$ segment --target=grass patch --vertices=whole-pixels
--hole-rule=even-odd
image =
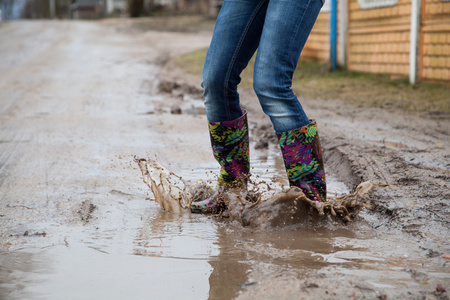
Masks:
[[[411,86],[406,78],[398,79],[392,79],[387,75],[369,74],[342,70],[331,72],[326,64],[301,61],[298,66],[293,78],[293,89],[300,98],[339,100],[357,105],[387,108],[399,108],[409,111],[422,111],[434,113],[450,113],[450,86],[435,84],[421,83]],[[206,49],[176,58],[174,62],[186,72],[200,76],[207,50]],[[253,80],[254,57],[242,74],[241,87],[251,89]]]
[[[204,62],[206,57],[207,49],[203,49],[198,51],[181,56],[174,58],[173,61],[176,65],[182,69],[187,73],[201,76],[202,71]]]

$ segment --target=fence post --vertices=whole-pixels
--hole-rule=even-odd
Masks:
[[[332,71],[335,71],[337,68],[336,46],[337,34],[337,0],[331,0],[330,21],[330,56]]]
[[[340,0],[339,3],[339,44],[339,65],[344,68],[347,68],[347,54],[348,32],[348,0]]]
[[[49,4],[50,18],[53,19],[55,18],[55,0],[49,0]]]
[[[410,45],[409,68],[409,80],[410,84],[414,84],[417,82],[418,66],[419,37],[420,26],[421,18],[420,14],[421,10],[421,0],[412,0],[411,7],[411,13],[410,36]]]

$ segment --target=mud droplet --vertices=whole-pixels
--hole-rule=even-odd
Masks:
[[[171,107],[171,114],[175,114],[177,115],[182,114],[182,111],[180,107],[176,105],[175,105]]]

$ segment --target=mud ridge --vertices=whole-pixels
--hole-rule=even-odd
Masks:
[[[373,179],[386,185],[386,188],[374,190],[373,197],[375,206],[373,211],[378,217],[378,222],[372,225],[377,228],[393,229],[398,228],[421,239],[436,239],[440,240],[439,236],[446,237],[450,231],[450,223],[448,219],[450,208],[448,201],[450,197],[447,187],[448,182],[445,170],[430,167],[424,168],[413,163],[407,162],[402,156],[401,151],[390,149],[384,146],[373,146],[361,141],[356,145],[346,144],[335,146],[330,143],[325,143],[324,148],[328,170],[332,169],[339,178],[351,186],[367,179]]]

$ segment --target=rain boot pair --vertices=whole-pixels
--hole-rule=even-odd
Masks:
[[[217,213],[227,208],[220,200],[220,193],[231,187],[237,187],[246,188],[249,175],[249,144],[247,114],[244,110],[243,115],[236,120],[221,122],[209,122],[209,129],[213,154],[221,167],[216,193],[211,197],[199,202],[193,202],[190,207],[192,213]],[[277,133],[289,181],[290,186],[300,188],[309,199],[317,201],[326,201],[326,183],[322,155],[316,122],[311,119],[311,123],[299,129]]]

